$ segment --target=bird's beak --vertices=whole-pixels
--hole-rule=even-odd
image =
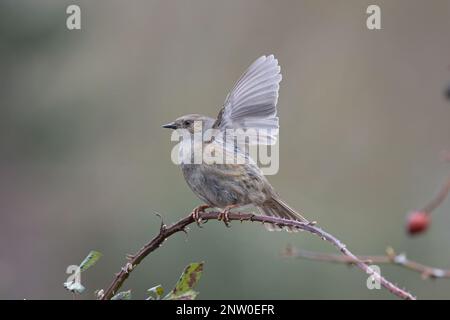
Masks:
[[[161,127],[165,128],[172,129],[177,129],[177,124],[176,126],[175,122],[171,122],[171,123],[166,124]]]

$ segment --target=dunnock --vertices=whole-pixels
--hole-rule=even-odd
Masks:
[[[236,163],[201,162],[197,164],[192,162],[191,153],[184,153],[189,146],[189,151],[193,151],[191,141],[183,141],[180,145],[180,155],[185,154],[181,162],[181,168],[186,181],[194,193],[207,204],[195,208],[192,214],[199,224],[199,213],[208,208],[218,208],[222,209],[221,219],[227,224],[230,209],[251,204],[257,207],[262,214],[306,222],[307,220],[281,200],[258,166],[243,149],[235,146],[231,149],[225,145],[223,136],[230,129],[241,129],[245,130],[250,128],[258,130],[258,144],[270,144],[275,141],[279,126],[276,107],[278,96],[279,84],[282,78],[277,60],[272,55],[261,57],[254,62],[241,77],[228,95],[225,102],[216,119],[196,114],[185,115],[162,127],[173,129],[184,129],[193,135],[199,127],[205,132],[209,129],[215,129],[219,134],[207,139],[200,144],[200,148],[209,147],[217,155],[222,156],[232,154],[245,161]],[[280,230],[277,226],[267,224],[268,230]]]

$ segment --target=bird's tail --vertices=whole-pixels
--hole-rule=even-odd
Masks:
[[[308,223],[309,221],[300,214],[290,207],[280,199],[276,198],[273,198],[263,203],[261,206],[257,207],[263,215],[278,217],[286,219],[299,221]],[[297,231],[297,228],[287,227],[283,227],[283,228],[273,224],[265,224],[266,228],[270,231],[277,231],[281,230],[292,231]]]

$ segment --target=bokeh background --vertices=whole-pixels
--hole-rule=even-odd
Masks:
[[[73,299],[63,287],[66,266],[79,263],[92,248],[101,251],[105,256],[81,278],[88,291],[80,299],[93,299],[95,289],[106,288],[125,260],[125,254],[134,252],[157,232],[160,221],[152,212],[161,212],[166,223],[175,222],[200,203],[186,185],[179,169],[170,160],[170,133],[160,125],[186,113],[216,114],[233,84],[249,64],[262,54],[274,53],[281,63],[283,76],[279,98],[281,167],[278,174],[268,178],[286,201],[345,242],[357,254],[382,254],[387,246],[406,252],[410,258],[443,268],[450,267],[450,200],[434,213],[432,227],[425,235],[410,239],[404,231],[405,215],[412,209],[421,207],[430,199],[448,174],[450,165],[439,160],[440,151],[450,148],[450,104],[442,94],[450,79],[450,1],[375,1],[381,7],[382,31],[369,31],[366,27],[366,7],[374,1],[236,1],[183,0],[147,1],[43,1],[1,0],[0,11],[0,299]],[[392,299],[385,290],[367,290],[365,273],[340,265],[281,258],[280,251],[289,243],[304,249],[335,253],[334,247],[308,234],[269,233],[258,225],[233,223],[231,230],[218,223],[210,223],[202,229],[192,226],[189,235],[175,235],[139,266],[125,285],[137,300],[144,298],[146,289],[158,284],[171,288],[188,262],[205,261],[205,271],[197,288],[201,299]],[[392,266],[382,267],[382,274],[422,298],[450,298],[450,280],[423,281],[418,274]],[[81,5],[81,31],[66,30],[66,6]]]

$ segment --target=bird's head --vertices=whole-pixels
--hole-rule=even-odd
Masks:
[[[212,118],[203,115],[197,114],[188,114],[178,118],[174,121],[164,125],[162,127],[176,130],[179,129],[183,129],[187,130],[192,134],[201,130],[205,131],[212,128],[213,124],[215,120]]]

